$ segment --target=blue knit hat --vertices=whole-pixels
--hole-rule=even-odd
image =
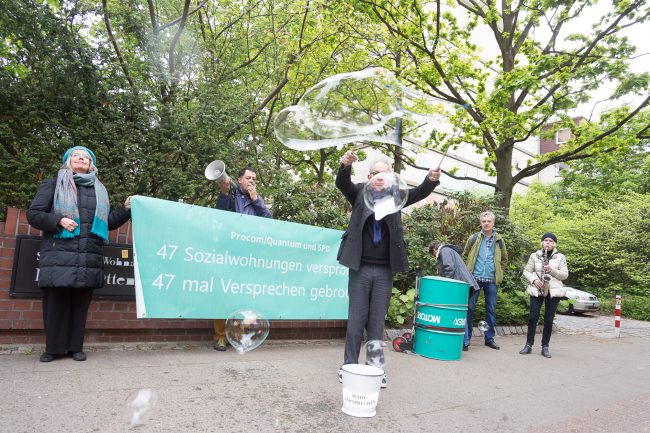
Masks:
[[[66,151],[63,156],[62,159],[62,163],[66,163],[67,160],[70,156],[74,150],[82,150],[88,153],[91,158],[94,165],[96,166],[96,158],[93,152],[89,149],[83,146],[74,146]]]
[[[548,238],[552,239],[557,245],[557,236],[550,232],[546,232],[548,233],[543,234],[541,238],[542,241],[547,238]]]

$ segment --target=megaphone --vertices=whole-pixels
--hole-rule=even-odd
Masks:
[[[215,160],[210,163],[205,169],[205,177],[209,180],[217,181],[218,182],[224,180],[228,177],[226,170],[225,163],[220,160]]]

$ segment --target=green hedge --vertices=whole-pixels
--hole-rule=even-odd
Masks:
[[[633,295],[622,294],[621,311],[621,316],[623,317],[637,320],[650,321],[650,297]],[[600,310],[601,314],[611,315],[615,315],[615,296],[611,296],[603,297],[599,297],[601,303]]]

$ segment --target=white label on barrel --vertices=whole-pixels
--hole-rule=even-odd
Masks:
[[[418,311],[417,314],[417,319],[419,319],[427,322],[440,324],[441,322],[441,317],[439,316],[435,316],[431,314],[426,314],[422,312]]]
[[[466,323],[466,319],[464,318],[455,318],[454,321],[454,326],[457,326],[464,327]]]

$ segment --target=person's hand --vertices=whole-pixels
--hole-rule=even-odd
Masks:
[[[128,211],[131,207],[131,196],[128,196],[125,201],[124,206]]]
[[[230,187],[231,181],[230,177],[225,177],[227,178],[218,182],[218,186],[220,191],[222,195],[228,195],[230,191]]]
[[[539,289],[542,289],[544,285],[544,284],[541,280],[537,279],[535,281],[534,279],[533,285]]]
[[[430,181],[435,182],[439,180],[440,178],[441,172],[440,167],[436,167],[438,168],[431,168],[428,173],[427,176],[428,177]]]
[[[64,217],[60,220],[59,224],[62,228],[69,231],[69,232],[73,232],[76,228],[78,225],[75,221],[69,218],[65,217]]]
[[[341,163],[344,167],[348,167],[354,162],[358,159],[354,151],[347,151],[343,156],[341,159]]]
[[[251,201],[253,201],[257,200],[258,196],[258,194],[256,190],[256,184],[254,183],[249,183],[246,188],[246,191],[250,197]]]
[[[550,265],[544,265],[544,272],[546,273],[550,273],[552,269]]]

